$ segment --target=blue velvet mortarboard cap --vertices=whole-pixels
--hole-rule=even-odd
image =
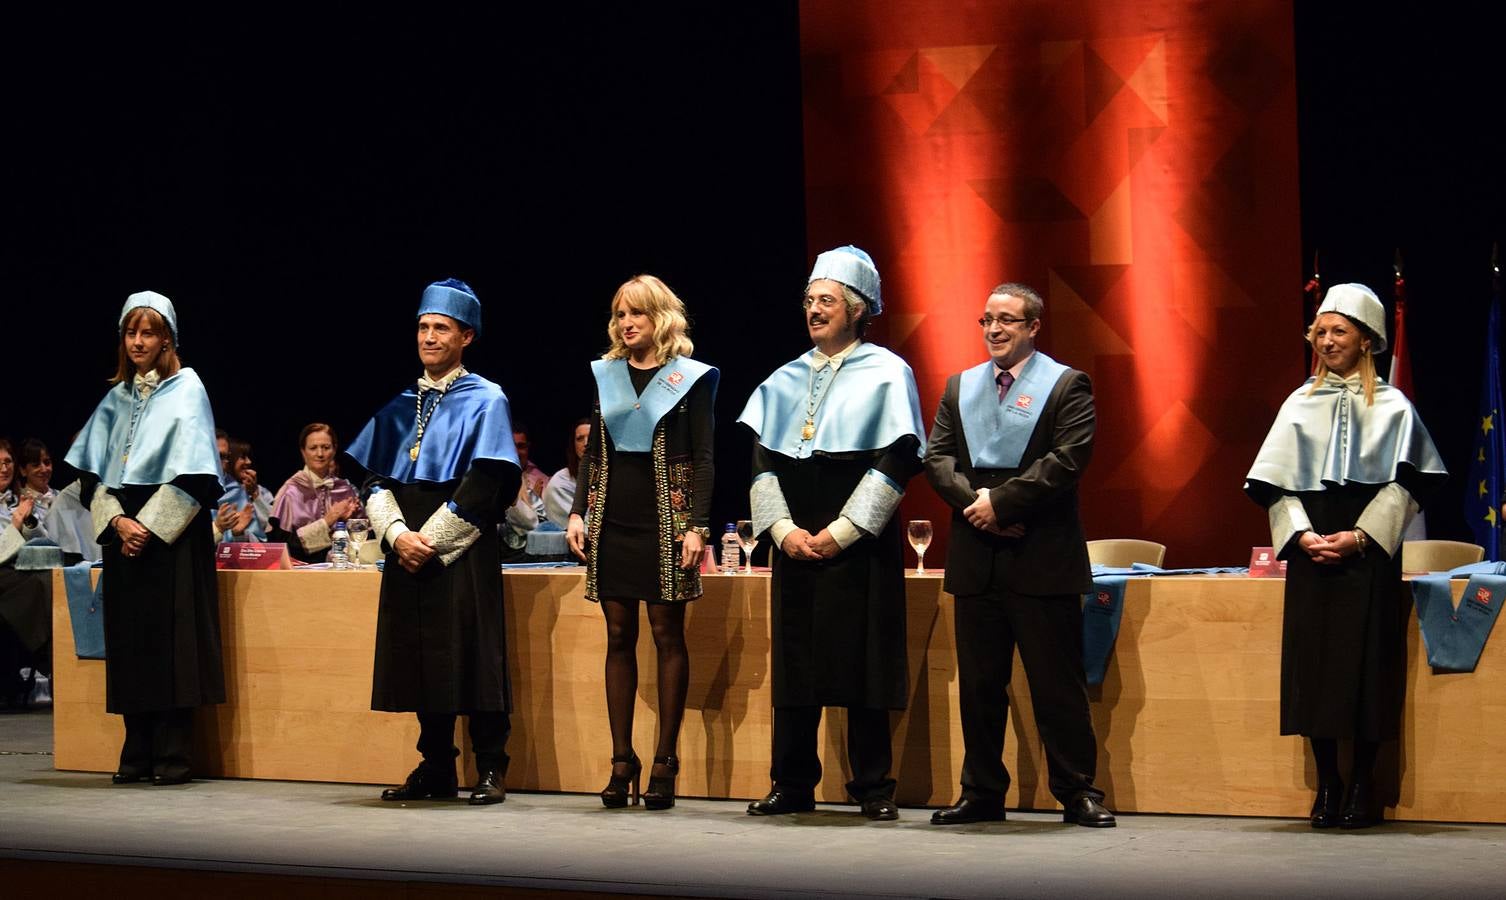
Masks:
[[[479,336],[482,330],[480,303],[471,287],[462,280],[451,278],[430,284],[423,293],[416,318],[431,313],[442,314],[455,319],[465,326],[474,329]]]
[[[881,282],[878,271],[870,255],[861,249],[850,244],[821,253],[817,258],[807,284],[823,279],[834,280],[851,288],[868,301],[870,315],[877,316],[882,313]]]

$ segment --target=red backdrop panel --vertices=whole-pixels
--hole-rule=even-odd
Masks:
[[[1098,444],[1083,487],[1084,511],[1089,537],[1142,537],[1168,544],[1167,565],[1243,564],[1252,544],[1269,543],[1263,514],[1242,495],[1240,483],[1281,398],[1303,378],[1292,11],[1289,3],[1125,2],[805,2],[801,4],[807,215],[812,253],[850,241],[872,252],[883,276],[886,312],[870,335],[908,359],[915,370],[928,423],[947,377],[987,358],[976,321],[991,286],[1008,279],[1032,283],[1048,301],[1039,347],[1093,377],[1098,407]],[[948,511],[928,486],[916,478],[901,514],[935,520],[938,550],[946,545]]]

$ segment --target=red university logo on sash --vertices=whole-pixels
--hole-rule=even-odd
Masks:
[[[1477,589],[1474,599],[1481,604],[1488,605],[1491,599],[1491,595],[1489,589],[1482,587]]]
[[[669,374],[666,379],[672,386],[678,386],[684,379],[684,375],[680,372],[676,371]]]
[[[1112,605],[1112,599],[1110,593],[1106,591],[1098,591],[1096,597],[1097,603],[1101,606],[1107,607]]]
[[[1033,398],[1028,395],[1020,394],[1015,401],[1015,406],[1022,409],[1029,409],[1033,402]]]

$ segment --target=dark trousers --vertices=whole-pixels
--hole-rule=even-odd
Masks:
[[[806,796],[812,795],[822,776],[822,768],[818,752],[818,730],[823,710],[820,706],[806,707],[778,707],[774,708],[771,777],[775,788]],[[892,798],[897,783],[889,775],[892,759],[889,710],[850,707],[847,711],[847,755],[853,778],[846,786],[847,793],[857,801],[879,798]]]
[[[510,760],[504,749],[510,733],[510,718],[507,712],[488,711],[467,713],[469,734],[478,772],[484,773],[492,769],[505,774]],[[459,752],[454,743],[454,732],[457,713],[417,713],[421,733],[416,747],[426,762],[441,768],[448,766],[452,769]]]
[[[964,796],[987,801],[1001,800],[1010,785],[1010,774],[1002,761],[1014,651],[1018,648],[1028,680],[1037,726],[1047,757],[1050,792],[1064,805],[1082,794],[1102,800],[1104,793],[1093,786],[1097,747],[1090,716],[1083,659],[1081,599],[1076,595],[1028,596],[1003,590],[993,595],[955,597],[955,629],[959,677],[960,708],[965,750],[961,781]]]
[[[194,708],[182,708],[163,711],[124,714],[125,738],[122,748],[118,773],[139,778],[149,774],[171,779],[190,777]]]

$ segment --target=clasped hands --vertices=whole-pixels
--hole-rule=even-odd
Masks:
[[[393,542],[393,550],[397,554],[400,565],[407,571],[416,574],[436,555],[432,539],[418,531],[408,530],[399,535]]]
[[[1322,565],[1336,565],[1346,557],[1359,553],[1359,547],[1354,530],[1347,530],[1328,535],[1321,535],[1312,531],[1305,532],[1297,540],[1302,549],[1314,563]]]
[[[980,487],[977,491],[977,499],[963,510],[963,514],[974,527],[994,535],[1009,538],[1018,538],[1024,536],[1025,528],[1022,523],[1017,523],[1001,528],[992,505],[989,490]]]
[[[795,559],[810,560],[832,559],[843,550],[828,529],[824,528],[814,536],[806,530],[798,527],[787,533],[780,547],[785,554]]]
[[[139,522],[134,519],[124,515],[114,517],[112,524],[122,544],[122,555],[129,557],[139,556],[145,548],[151,536],[151,532]]]

